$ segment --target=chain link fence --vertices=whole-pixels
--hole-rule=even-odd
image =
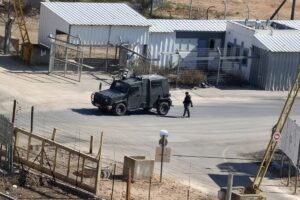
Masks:
[[[49,74],[53,74],[61,76],[80,82],[82,69],[83,58],[83,54],[82,50],[80,46],[80,39],[72,36],[67,36],[69,37],[65,40],[64,40],[60,38],[54,38],[50,37],[51,43],[50,57],[49,66]],[[73,42],[71,43],[69,42],[72,38]]]
[[[6,152],[5,161],[5,167],[8,173],[11,174],[13,173],[13,125],[11,121],[6,117],[4,115],[0,115],[0,151],[4,151]],[[2,161],[2,158],[0,158],[0,161]]]

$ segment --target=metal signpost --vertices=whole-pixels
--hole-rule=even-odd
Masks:
[[[161,140],[160,138],[159,143],[161,147],[161,163],[160,178],[160,182],[162,182],[162,175],[163,169],[164,153],[164,149],[168,142],[167,139],[168,135],[168,131],[166,130],[161,130],[160,133]]]

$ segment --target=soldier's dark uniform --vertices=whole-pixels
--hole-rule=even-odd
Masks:
[[[191,97],[187,91],[185,94],[186,95],[184,101],[183,100],[184,107],[184,111],[183,116],[184,118],[186,114],[186,112],[188,116],[186,117],[190,117],[190,115],[189,106],[193,107],[193,103],[192,102]]]

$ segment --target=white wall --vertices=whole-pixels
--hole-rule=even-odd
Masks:
[[[42,4],[41,3],[40,14],[39,32],[38,37],[38,42],[47,46],[50,47],[50,42],[48,37],[51,33],[54,37],[56,33],[56,30],[59,30],[63,32],[68,33],[69,31],[69,26],[67,22],[66,22],[61,18],[57,16],[57,15],[47,8]]]
[[[254,38],[255,30],[243,25],[236,22],[228,22],[227,24],[225,42],[225,55],[227,55],[227,46],[228,42],[234,43],[235,39],[236,41],[236,45],[242,46],[241,45],[243,41],[244,45],[244,48],[252,48]],[[241,69],[239,65],[234,65],[231,69],[234,73],[240,74],[247,80],[249,80],[251,64],[251,59],[248,59],[248,61],[247,66],[242,66]],[[225,66],[226,69],[230,69],[230,63],[227,63],[227,66]],[[251,56],[251,49],[249,49],[249,53],[248,56]],[[241,55],[242,57],[242,53],[241,51]],[[232,51],[235,52],[235,51],[236,50]]]
[[[169,67],[172,62],[176,62],[176,58],[174,58],[171,54],[175,52],[175,45],[176,35],[174,32],[170,33],[162,33],[152,32],[151,34],[150,32],[149,46],[152,59],[159,59],[159,61],[154,61],[153,64],[162,67]]]
[[[77,26],[71,26],[71,29],[70,34],[74,36],[79,36],[83,45],[103,45],[107,44],[109,38],[110,43],[113,44],[129,43],[132,44],[148,44],[148,33],[149,27],[122,26],[86,26],[80,25],[82,26],[75,25]],[[109,33],[110,31],[110,35],[109,37]]]

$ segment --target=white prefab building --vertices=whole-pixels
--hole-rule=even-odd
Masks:
[[[163,19],[153,19],[148,21],[152,24],[149,31],[150,37],[149,42],[149,46],[151,55],[154,60],[154,65],[162,67],[168,67],[172,66],[177,65],[179,59],[178,55],[180,55],[180,58],[185,60],[185,62],[181,62],[181,67],[194,67],[198,65],[197,61],[189,61],[189,58],[195,58],[201,56],[197,52],[201,49],[207,49],[211,47],[210,43],[213,43],[214,49],[218,47],[223,48],[224,41],[226,28],[226,20],[181,20],[169,19],[171,20]]]
[[[38,42],[49,47],[50,43],[48,36],[51,34],[54,36],[58,34],[67,34],[79,37],[82,45],[96,45],[117,44],[125,43],[141,45],[148,44],[149,21],[125,3],[91,3],[46,2],[42,3],[41,2],[39,35]]]

